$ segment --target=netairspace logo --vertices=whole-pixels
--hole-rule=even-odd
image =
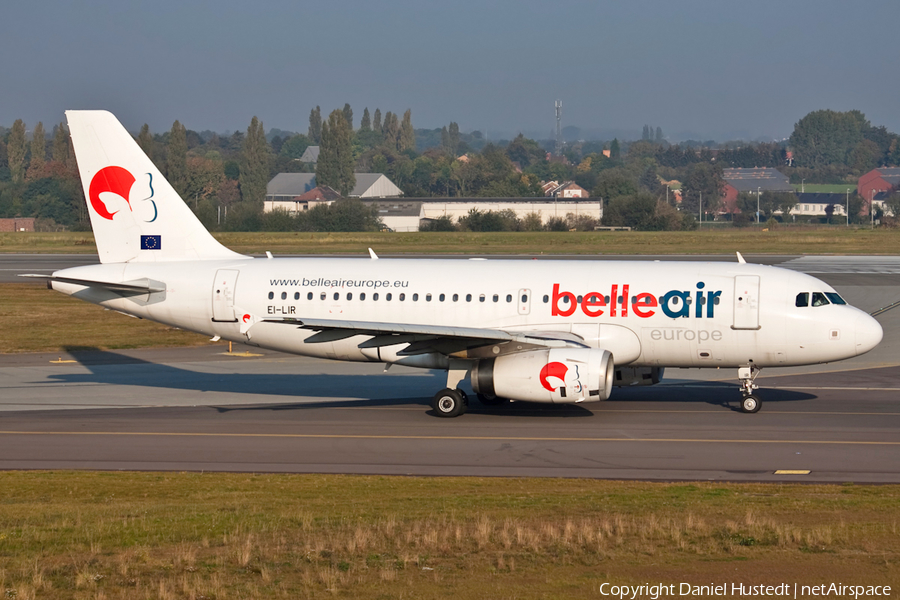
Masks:
[[[739,597],[750,596],[754,597],[807,598],[847,598],[890,597],[892,588],[888,586],[872,585],[845,585],[841,583],[824,583],[816,585],[810,585],[783,583],[774,585],[734,583],[726,583],[702,585],[696,585],[688,583],[668,584],[618,585],[603,583],[599,589],[601,596],[632,600],[647,598],[653,600],[668,597],[702,597],[707,596],[730,597]]]

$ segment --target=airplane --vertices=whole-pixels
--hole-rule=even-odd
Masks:
[[[512,401],[564,404],[596,402],[609,398],[614,387],[652,385],[661,382],[666,367],[737,369],[743,413],[756,413],[762,406],[755,381],[762,368],[810,365],[847,359],[868,352],[880,343],[884,331],[873,317],[847,304],[831,286],[809,275],[770,266],[745,263],[739,252],[735,263],[702,262],[380,259],[372,249],[366,258],[254,258],[228,250],[208,232],[119,121],[108,111],[66,111],[66,115],[101,264],[58,270],[48,277],[47,287],[106,308],[221,339],[299,355],[346,361],[373,362],[447,371],[446,387],[436,393],[430,404],[437,417],[456,417],[464,413],[470,400],[459,384],[468,378],[479,400],[487,406]]]

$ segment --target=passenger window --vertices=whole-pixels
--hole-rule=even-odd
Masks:
[[[543,298],[543,303],[545,303],[545,304],[549,302],[549,297],[548,295],[544,295]]]
[[[400,295],[399,293],[399,301],[405,301],[405,293],[401,293]]]
[[[274,298],[274,292],[271,292],[271,290],[268,294],[268,299],[271,300]]]
[[[804,292],[797,294],[795,302],[796,307],[809,307],[809,293]]]
[[[568,295],[566,295],[562,297],[562,302],[565,304],[569,304],[570,300]],[[508,299],[507,301],[509,301]]]
[[[459,297],[458,294],[453,294],[452,298],[453,302],[457,302]]]
[[[287,292],[282,292],[281,294],[281,298],[282,300],[286,300],[287,298]]]
[[[347,295],[346,297],[348,301],[352,300],[352,293],[347,293]]]
[[[418,299],[419,297],[417,293],[415,293],[412,295],[412,299],[414,302],[419,300]]]
[[[359,299],[361,300],[359,301],[365,301],[366,297],[366,295],[363,291],[363,293],[360,293]]]
[[[830,300],[832,304],[839,305],[846,305],[846,301],[838,294],[833,292],[826,292],[825,294],[829,301]]]
[[[376,293],[373,293],[373,301],[378,301],[379,299],[379,295],[376,291]]]
[[[521,301],[522,303],[526,303],[528,302],[528,298],[527,294],[523,294],[521,297]]]
[[[466,300],[467,302],[471,302],[472,300],[472,296],[471,294],[467,294],[466,296]]]
[[[295,292],[294,296],[294,300],[299,300],[300,296],[300,294],[299,292]]]
[[[717,295],[714,299],[714,305],[719,305],[720,303],[720,299]]]
[[[512,295],[510,294],[509,293],[506,297],[507,304],[512,302]]]
[[[326,292],[321,292],[320,296],[320,300],[322,300],[322,301],[326,300]]]
[[[815,307],[827,305],[830,304],[824,293],[818,292],[812,292],[812,306]]]
[[[486,298],[484,294],[481,294],[479,297],[479,301],[483,303],[484,301],[485,303]]]
[[[392,295],[391,293],[387,293],[385,298],[387,302],[392,300]]]
[[[440,302],[444,302],[445,300],[445,293],[444,295],[443,293],[439,295],[439,300]]]
[[[313,293],[311,292],[310,291],[307,295],[307,299],[310,300],[314,299],[313,298]]]
[[[583,302],[583,296],[580,295],[576,297],[576,304],[582,304]]]
[[[494,294],[492,298],[493,302],[496,303],[499,301],[499,295],[495,294]]]
[[[426,302],[431,302],[432,300],[432,295],[429,293],[430,294],[426,294]]]

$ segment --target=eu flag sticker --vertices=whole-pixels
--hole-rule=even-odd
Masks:
[[[161,235],[140,235],[140,246],[141,250],[161,250]]]

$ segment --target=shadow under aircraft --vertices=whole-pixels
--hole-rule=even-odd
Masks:
[[[211,398],[207,404],[220,412],[274,410],[294,410],[336,407],[428,406],[430,398],[429,392],[444,375],[439,371],[424,371],[376,374],[295,374],[211,372],[178,367],[100,349],[80,347],[66,351],[90,373],[65,373],[50,375],[51,380],[67,384],[102,384],[176,391],[228,394],[235,405],[221,405],[218,398]],[[699,403],[740,410],[734,401],[734,385],[722,382],[690,382],[651,387],[619,388],[607,403]],[[584,405],[559,405],[518,402],[495,406],[483,406],[472,395],[470,411],[483,414],[549,417],[586,417],[594,415],[593,410],[602,411],[604,403]],[[774,388],[768,401],[777,402],[806,400],[816,398],[813,394]],[[250,404],[252,396],[277,396],[271,404]],[[150,391],[148,403],[158,402],[165,404],[165,400]],[[241,404],[241,395],[247,396],[247,404]]]

